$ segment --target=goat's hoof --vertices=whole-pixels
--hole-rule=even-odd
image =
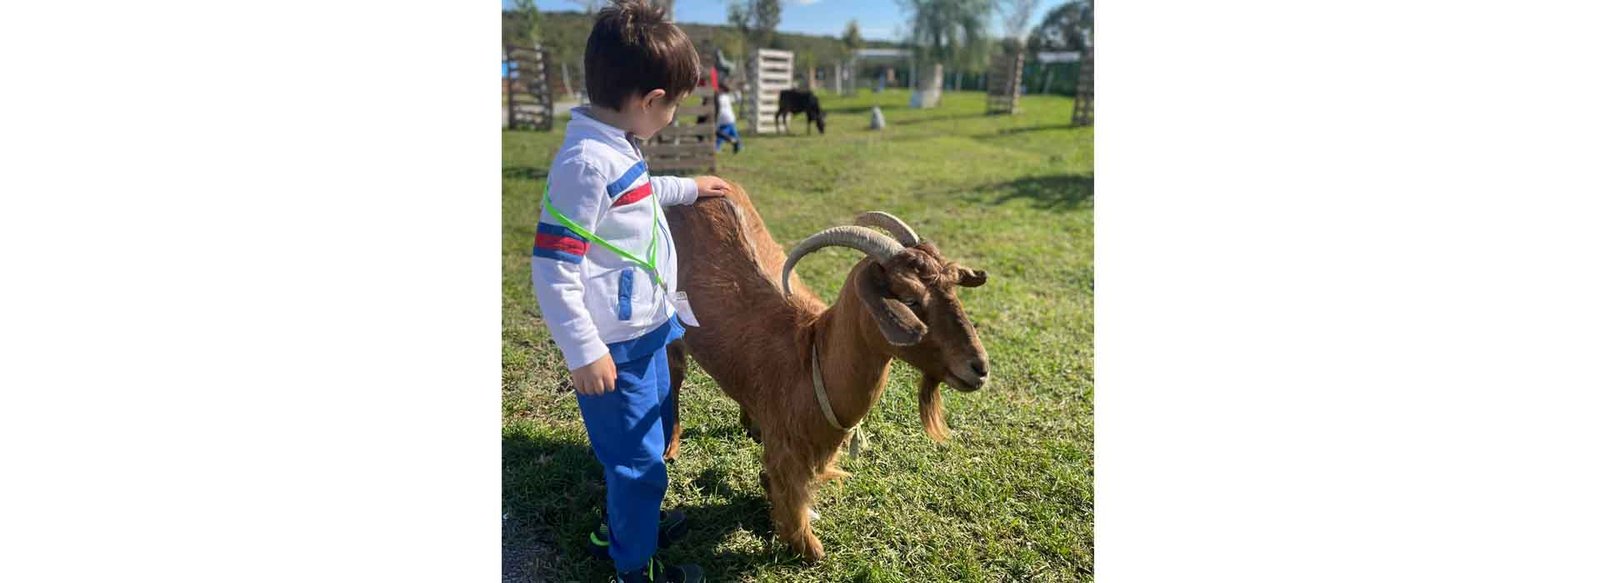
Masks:
[[[813,534],[807,534],[804,538],[792,544],[795,551],[803,560],[809,563],[815,563],[820,561],[825,557],[825,553],[819,540]]]

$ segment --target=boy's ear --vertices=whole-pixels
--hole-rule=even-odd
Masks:
[[[657,107],[665,104],[666,95],[664,89],[657,88],[648,92],[642,98],[641,103],[647,108]]]

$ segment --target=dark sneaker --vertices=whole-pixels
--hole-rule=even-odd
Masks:
[[[660,524],[658,528],[658,548],[665,548],[670,547],[672,543],[682,538],[689,531],[686,516],[682,511],[674,510],[672,511],[662,511],[660,519]]]
[[[600,524],[594,531],[589,534],[585,542],[585,546],[589,553],[598,560],[610,561],[609,550],[609,528],[603,516]]]
[[[702,583],[704,579],[703,572],[699,566],[691,564],[667,565],[658,559],[652,558],[649,564],[645,567],[635,571],[624,573],[619,571],[615,576],[614,582],[623,583],[663,582],[670,583]]]
[[[733,153],[737,154],[741,151],[742,147],[741,141],[734,141],[733,144]]]
[[[667,548],[674,542],[682,538],[688,532],[688,525],[685,514],[681,511],[674,510],[669,512],[662,512],[658,529],[658,548]],[[597,529],[590,533],[585,545],[589,553],[597,559],[609,561],[609,530],[605,513],[602,512],[601,521]]]

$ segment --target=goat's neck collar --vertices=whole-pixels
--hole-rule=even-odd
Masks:
[[[813,388],[819,405],[826,419],[833,428],[843,431],[852,431],[856,425],[846,428],[840,423],[827,396],[827,392],[824,383],[818,353],[817,342],[813,341],[811,348],[811,361]]]
[[[813,387],[817,402],[830,426],[841,431],[848,432],[860,425],[877,398],[885,382],[891,357],[863,344],[848,324],[851,314],[839,312],[837,304],[816,328],[812,336],[810,351]],[[821,355],[826,355],[831,361],[832,368],[825,369],[820,362]],[[831,377],[832,393],[823,376]]]

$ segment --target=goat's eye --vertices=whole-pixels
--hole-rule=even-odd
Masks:
[[[899,300],[909,307],[914,307],[920,304],[916,299],[904,299]]]

